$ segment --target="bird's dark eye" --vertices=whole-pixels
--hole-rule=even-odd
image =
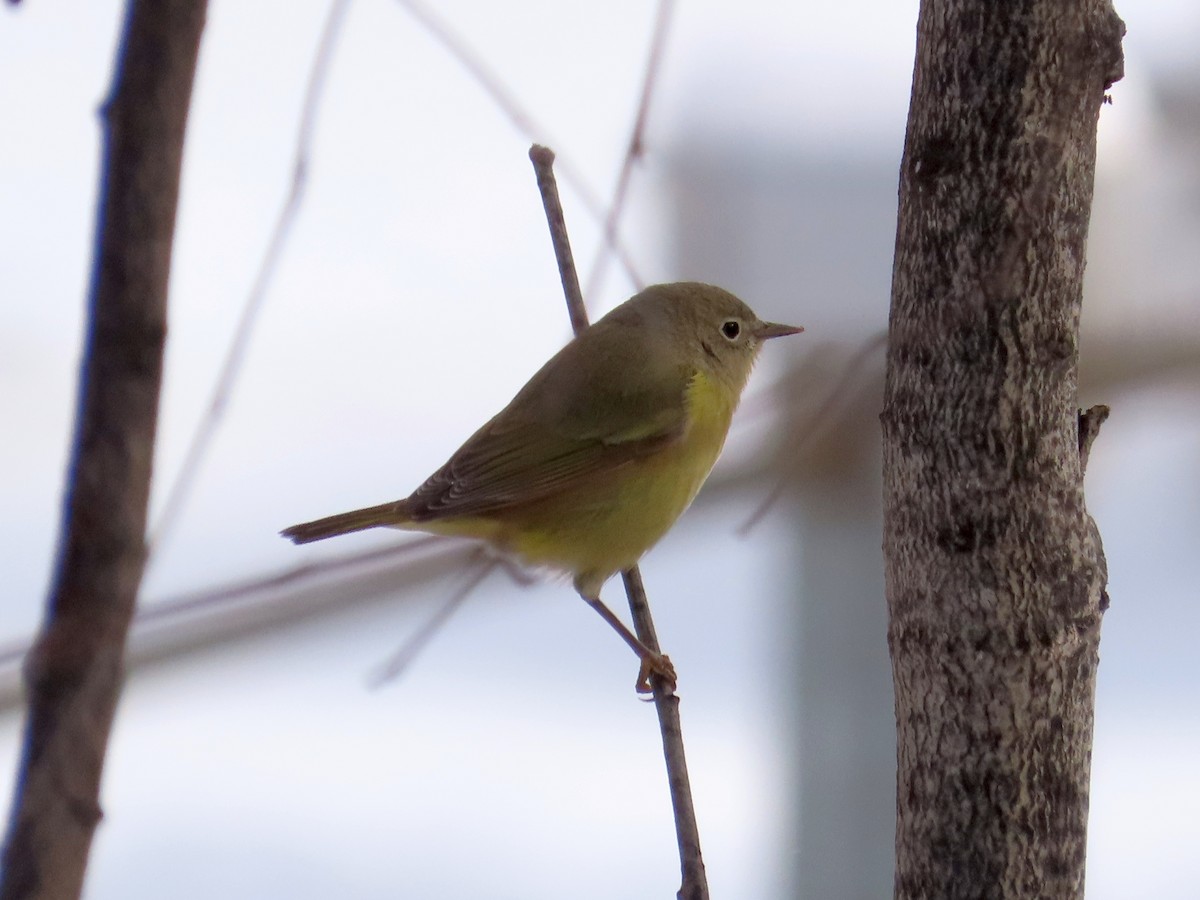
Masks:
[[[741,331],[741,327],[739,322],[735,320],[728,320],[723,323],[721,327],[722,334],[729,340],[735,340],[739,335]]]

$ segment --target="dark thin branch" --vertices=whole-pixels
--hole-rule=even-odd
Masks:
[[[251,289],[247,296],[231,343],[219,374],[205,413],[195,431],[148,541],[148,555],[153,555],[160,547],[186,505],[212,441],[223,417],[241,371],[256,321],[304,199],[319,101],[327,80],[329,66],[350,0],[333,0],[322,31],[306,89],[295,145],[295,153],[289,191],[283,203]]]
[[[661,678],[654,676],[652,680],[654,700],[662,738],[682,872],[682,884],[677,896],[681,900],[707,900],[709,892],[684,747],[678,696],[664,685]],[[621,574],[639,639],[654,651],[661,652],[639,568],[635,567]]]
[[[146,517],[161,382],[169,276],[185,129],[206,7],[204,0],[134,0],[129,6],[116,63],[113,89],[103,109],[104,156],[78,411],[58,553],[45,622],[26,663],[28,710],[14,805],[4,849],[1,898],[75,898],[81,893],[91,842],[100,817],[99,785],[122,680],[125,643],[144,567]]]
[[[660,676],[652,675],[651,681],[655,706],[658,714],[680,853],[682,884],[678,894],[679,900],[707,900],[709,894],[691,793],[679,713],[679,698]],[[546,213],[572,326],[577,335],[587,327],[588,319],[577,277],[553,172],[554,154],[549,148],[533,145],[529,154],[534,166]],[[639,571],[636,566],[622,574],[638,639],[657,654],[661,652]]]
[[[529,155],[533,165],[549,228],[573,332],[577,336],[590,325],[579,282],[553,168],[555,153],[547,147],[535,144],[530,148]]]

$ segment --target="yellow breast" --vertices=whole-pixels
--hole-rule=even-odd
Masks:
[[[653,455],[630,462],[603,480],[540,506],[507,533],[504,542],[529,563],[554,567],[574,574],[577,588],[594,596],[602,583],[614,573],[629,568],[666,533],[694,498],[721,452],[737,399],[727,387],[698,373],[690,382],[686,396],[688,421],[681,437]]]

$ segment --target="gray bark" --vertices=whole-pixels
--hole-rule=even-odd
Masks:
[[[1100,539],[1083,501],[1083,452],[1102,416],[1078,414],[1076,376],[1084,253],[1092,192],[1097,117],[1107,88],[1121,76],[1123,25],[1106,0],[925,0],[920,13],[911,104],[902,166],[884,412],[884,551],[898,736],[896,897],[901,898],[1082,898],[1095,678],[1106,575]]]
[[[98,797],[105,752],[121,684],[125,639],[143,570],[145,529],[166,326],[166,298],[186,121],[205,10],[205,0],[133,0],[128,11],[112,95],[103,111],[106,136],[89,316],[76,428],[58,556],[45,622],[26,663],[28,707],[21,764],[4,852],[0,898],[78,898],[92,838],[101,814]]]

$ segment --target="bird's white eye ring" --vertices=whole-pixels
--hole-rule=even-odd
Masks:
[[[741,324],[736,320],[726,320],[721,327],[721,332],[726,339],[732,341],[737,339],[741,332]]]

